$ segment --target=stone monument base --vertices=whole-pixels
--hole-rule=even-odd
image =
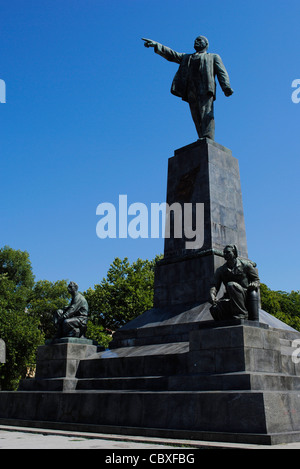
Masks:
[[[100,350],[93,342],[82,339],[62,339],[38,348],[36,378],[21,380],[18,392],[0,392],[0,423],[85,431],[256,444],[272,444],[300,441],[300,365],[293,358],[295,339],[300,340],[300,333],[265,312],[260,310],[259,322],[238,320],[225,323],[213,322],[207,301],[211,277],[223,262],[222,251],[227,244],[237,244],[240,257],[248,259],[238,162],[228,149],[208,139],[202,139],[175,152],[168,165],[167,203],[170,207],[179,203],[182,213],[187,205],[204,204],[203,226],[204,232],[203,244],[189,250],[184,238],[173,235],[165,238],[164,257],[155,270],[154,307],[123,327],[115,333],[109,350]],[[178,221],[174,214],[169,218],[172,233]]]
[[[77,381],[77,370],[81,360],[86,358],[96,353],[97,347],[94,341],[84,338],[79,338],[67,337],[46,341],[45,346],[38,347],[37,357],[36,372],[35,379],[26,379],[21,381],[19,385],[19,390],[23,389],[39,391],[45,390],[56,391],[66,391],[76,389]]]
[[[0,392],[0,423],[36,426],[52,428],[110,433],[195,439],[215,441],[263,444],[273,444],[300,441],[300,366],[292,360],[293,340],[300,338],[300,333],[289,328],[278,329],[261,322],[237,320],[220,324],[213,321],[194,322],[192,331],[188,323],[177,323],[174,316],[172,321],[160,326],[150,326],[134,329],[135,338],[129,328],[120,330],[110,350],[101,351],[92,343],[54,343],[40,347],[36,377],[21,381],[19,392]]]

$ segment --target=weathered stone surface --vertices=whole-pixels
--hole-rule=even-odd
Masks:
[[[203,139],[175,151],[174,157],[169,158],[168,169],[167,196],[167,202],[170,207],[175,203],[179,203],[184,214],[184,204],[190,203],[195,208],[197,203],[204,203],[204,244],[199,248],[187,249],[186,243],[189,239],[184,236],[180,238],[174,237],[172,222],[169,238],[165,238],[164,257],[157,266],[155,278],[154,306],[157,308],[179,304],[199,303],[207,301],[211,281],[216,269],[224,263],[222,252],[225,246],[229,244],[237,244],[239,251],[239,256],[247,258],[248,254],[244,218],[238,160],[233,157],[230,150],[209,139]],[[184,234],[184,221],[182,217],[182,231]],[[194,223],[196,222],[194,213]]]
[[[211,277],[217,267],[224,262],[221,251],[226,244],[238,244],[241,256],[247,257],[247,251],[238,166],[230,151],[215,143],[205,139],[175,152],[169,163],[167,202],[205,202],[205,236],[203,248],[190,251],[185,249],[185,240],[170,239],[165,242],[165,256],[156,270],[154,307],[126,325],[115,333],[109,350],[100,350],[92,343],[80,340],[62,339],[39,348],[36,378],[21,381],[19,392],[0,392],[0,421],[13,422],[64,428],[142,435],[194,438],[208,440],[270,444],[300,440],[300,364],[293,360],[293,341],[300,338],[300,333],[260,309],[259,321],[236,320],[218,323],[212,319],[207,299]]]
[[[34,379],[29,379],[21,380],[18,390],[48,390],[52,391],[65,390],[70,390],[75,389],[77,381],[76,377],[77,371],[80,361],[97,352],[97,345],[92,345],[93,341],[85,339],[64,338],[55,341],[47,345],[38,347],[37,358],[36,375]]]
[[[6,361],[6,345],[3,339],[0,339],[0,363],[5,363]]]
[[[286,357],[292,358],[292,341],[300,336],[296,331],[269,328],[266,324],[261,324],[248,321],[235,321],[221,327],[210,321],[189,332],[190,341],[118,348],[107,351],[101,351],[85,357],[81,350],[72,350],[71,356],[81,356],[75,377],[37,379],[34,390],[24,387],[22,392],[0,394],[0,419],[22,419],[60,425],[60,423],[86,428],[95,425],[99,430],[138,433],[153,435],[160,431],[165,435],[176,431],[185,432],[191,437],[229,441],[265,442],[277,442],[292,441],[300,437],[300,413],[299,400],[300,378],[299,374],[300,364],[293,363],[293,374],[289,374],[283,363]],[[62,356],[61,346],[74,344],[54,344],[40,350],[42,358]]]
[[[178,201],[183,207],[183,203],[204,203],[205,212],[204,219],[205,229],[204,244],[201,250],[206,251],[210,249],[222,251],[227,244],[236,244],[239,248],[240,256],[247,258],[248,254],[247,247],[238,160],[233,157],[230,150],[209,139],[203,139],[175,151],[175,155],[168,160],[167,202],[170,206]],[[164,253],[165,257],[177,257],[182,255],[191,254],[191,250],[186,249],[187,237],[176,238],[172,236],[165,239],[165,246]]]

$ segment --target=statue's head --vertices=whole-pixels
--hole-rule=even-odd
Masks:
[[[68,286],[68,291],[71,293],[76,293],[74,292],[78,291],[78,286],[75,282],[71,281]]]
[[[238,257],[238,253],[236,245],[226,245],[223,251],[224,258],[227,260],[231,260],[234,259]]]
[[[207,38],[203,36],[199,36],[195,39],[194,46],[195,50],[198,52],[204,51],[208,49],[209,43]]]

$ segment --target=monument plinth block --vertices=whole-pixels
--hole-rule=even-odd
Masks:
[[[92,340],[81,338],[64,338],[52,341],[47,344],[38,348],[37,355],[37,362],[35,378],[21,380],[19,388],[21,390],[70,390],[75,388],[77,380],[76,375],[80,361],[97,352],[97,347]]]
[[[238,372],[257,372],[282,373],[281,354],[281,346],[278,332],[273,330],[257,327],[245,326],[241,326],[213,328],[209,330],[190,331],[190,371],[198,373],[203,372],[219,373]]]
[[[169,158],[168,165],[167,195],[166,199],[169,206],[178,202],[182,207],[184,213],[184,203],[194,204],[204,203],[204,245],[199,249],[206,251],[210,249],[220,251],[228,244],[236,244],[239,248],[240,257],[248,257],[244,218],[238,160],[233,157],[230,150],[207,138],[204,138],[175,151],[174,156]],[[185,254],[189,255],[193,249],[186,249],[186,242],[191,240],[185,236],[178,238],[171,236],[165,239],[164,257],[177,257]],[[182,230],[184,235],[184,225]]]
[[[170,158],[168,163],[167,202],[170,212],[170,236],[165,238],[164,257],[157,265],[155,280],[154,307],[163,307],[169,305],[198,303],[207,301],[210,283],[216,269],[224,263],[223,250],[226,245],[233,244],[238,246],[240,257],[247,259],[248,254],[244,218],[238,160],[232,156],[230,150],[207,138],[205,138],[175,151],[174,156]],[[193,224],[196,241],[198,233],[204,243],[199,248],[195,242],[195,248],[189,248],[192,239],[186,236],[184,222],[184,216],[181,217],[181,229],[182,237],[174,236],[178,213],[185,215],[185,204],[191,204],[193,211]],[[199,204],[204,204],[204,218],[199,220],[195,208]],[[170,208],[180,205],[181,210],[176,212]],[[203,236],[199,234],[202,229]]]

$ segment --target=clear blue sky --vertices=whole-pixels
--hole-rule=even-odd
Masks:
[[[77,281],[82,291],[101,281],[114,258],[150,259],[163,251],[163,239],[99,239],[96,235],[96,206],[104,201],[118,205],[119,194],[127,194],[129,204],[136,202],[164,202],[166,194],[167,162],[176,149],[193,142],[197,138],[187,105],[169,93],[170,85],[178,66],[164,60],[142,45],[141,37],[152,38],[180,52],[192,52],[195,37],[203,33],[210,41],[209,51],[220,54],[229,73],[234,95],[226,99],[218,86],[216,106],[216,141],[230,149],[239,161],[249,255],[258,264],[261,280],[274,290],[300,290],[299,217],[299,143],[300,105],[291,101],[291,82],[299,77],[300,4],[298,0],[226,0],[151,0],[0,0],[0,79],[4,80],[7,88],[6,103],[0,103],[0,146],[1,168],[0,201],[0,245],[28,251],[36,278],[54,281],[64,279]]]

